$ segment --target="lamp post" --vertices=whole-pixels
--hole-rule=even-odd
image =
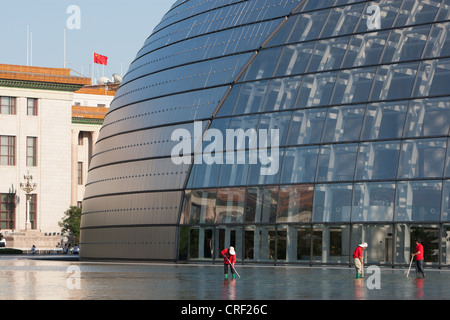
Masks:
[[[25,230],[31,230],[31,224],[29,219],[30,217],[30,209],[31,193],[37,188],[37,184],[32,182],[33,178],[33,176],[31,176],[28,170],[27,175],[23,175],[26,182],[25,184],[21,183],[20,182],[20,187],[24,192],[25,190],[27,200],[26,215],[26,221]]]

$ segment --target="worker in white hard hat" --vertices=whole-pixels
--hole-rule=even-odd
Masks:
[[[225,280],[229,279],[228,278],[228,267],[229,265],[231,270],[232,276],[232,278],[235,279],[235,272],[234,265],[236,261],[236,253],[234,247],[230,246],[229,248],[224,249],[221,253],[224,258],[224,268]]]
[[[364,277],[363,264],[364,266],[363,259],[363,250],[365,250],[366,249],[368,245],[364,241],[364,243],[358,245],[354,252],[353,257],[356,270],[356,277],[357,279],[362,278]]]

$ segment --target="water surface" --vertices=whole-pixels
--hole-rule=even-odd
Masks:
[[[427,269],[427,279],[417,279],[413,269],[407,279],[405,269],[380,268],[379,283],[380,289],[370,288],[370,284],[377,284],[371,274],[366,274],[365,279],[355,279],[355,272],[353,268],[339,267],[329,267],[265,266],[235,265],[241,277],[234,280],[223,280],[223,265],[144,263],[105,263],[72,261],[68,259],[57,260],[44,258],[16,256],[18,257],[0,257],[0,300],[7,300],[132,300],[293,300],[313,299],[318,300],[369,300],[450,299],[450,270]]]

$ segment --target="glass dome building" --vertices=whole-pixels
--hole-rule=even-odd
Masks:
[[[238,262],[281,264],[349,264],[354,249],[360,242],[367,242],[366,263],[382,265],[408,265],[417,237],[423,240],[426,264],[448,267],[450,259],[450,0],[387,0],[369,1],[345,0],[177,0],[147,40],[128,70],[107,114],[92,156],[83,206],[81,237],[81,259],[111,259],[221,262],[219,251],[232,244],[237,250]]]

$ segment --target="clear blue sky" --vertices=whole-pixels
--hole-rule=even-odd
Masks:
[[[12,1],[0,0],[0,64],[6,64],[27,65],[27,23],[32,31],[32,58],[33,66],[54,67],[64,67],[64,30],[68,20],[73,22],[72,15],[67,13],[68,6],[77,5],[80,10],[80,29],[66,29],[66,67],[70,68],[89,77],[93,76],[90,67],[94,66],[94,77],[97,78],[97,65],[99,76],[103,75],[103,66],[93,64],[93,52],[108,56],[108,65],[104,70],[105,76],[111,78],[112,73],[125,74],[134,58],[146,39],[170,8],[176,0],[41,0],[18,0]]]

